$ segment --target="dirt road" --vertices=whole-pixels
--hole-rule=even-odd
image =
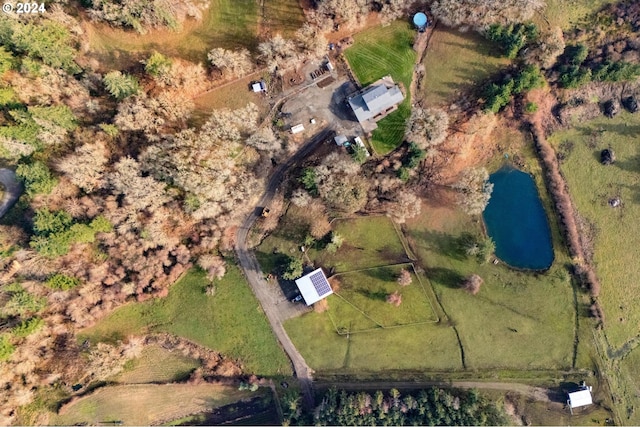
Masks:
[[[305,405],[309,408],[313,408],[314,401],[312,388],[313,372],[291,341],[282,324],[283,320],[276,304],[281,297],[279,288],[275,290],[266,282],[264,274],[254,254],[247,246],[247,237],[249,231],[259,216],[263,207],[269,206],[275,195],[277,189],[281,183],[286,172],[305,158],[321,143],[333,134],[333,130],[326,127],[308,141],[290,158],[275,170],[267,185],[264,193],[254,210],[245,220],[237,232],[235,249],[238,257],[239,264],[262,307],[274,333],[293,364],[294,371],[301,385]]]
[[[0,204],[0,217],[4,216],[18,199],[22,192],[22,186],[16,177],[15,173],[9,169],[2,168],[0,171],[0,183],[2,183],[4,190],[3,198]]]

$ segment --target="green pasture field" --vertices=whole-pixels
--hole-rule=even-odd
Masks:
[[[239,391],[236,387],[205,383],[201,384],[147,384],[110,386],[104,387],[74,402],[62,407],[59,414],[51,417],[50,425],[78,425],[82,423],[92,425],[116,424],[125,425],[153,425],[229,404],[239,400],[255,396],[255,394],[248,391]]]
[[[481,225],[453,207],[434,207],[424,203],[421,215],[406,224],[406,233],[448,317],[458,330],[464,351],[466,366],[473,369],[572,369],[576,321],[573,292],[569,277],[563,266],[565,258],[556,245],[556,261],[547,273],[531,273],[516,271],[501,264],[481,264],[473,257],[468,257],[461,243],[467,233],[482,235]],[[478,295],[468,294],[459,287],[463,279],[470,274],[478,274],[485,280]]]
[[[458,370],[462,368],[459,348],[454,331],[449,327],[441,323],[432,323],[383,329],[339,335],[330,317],[337,297],[334,295],[329,297],[327,313],[310,313],[298,318],[288,320],[285,325],[288,334],[309,365],[321,375],[339,374],[357,378],[362,376],[366,377],[377,372],[377,377],[399,371],[407,371],[403,377],[411,377],[410,371],[443,371]]]
[[[343,52],[361,85],[366,86],[387,75],[391,75],[396,83],[402,83],[406,97],[397,110],[377,123],[379,127],[372,133],[372,146],[378,154],[385,154],[393,150],[402,142],[404,134],[406,121],[410,114],[411,99],[408,93],[410,87],[415,60],[415,52],[412,48],[415,32],[408,23],[403,20],[398,20],[385,27],[378,26],[359,33],[354,36],[355,43]]]
[[[421,93],[427,106],[432,107],[445,106],[454,101],[462,92],[467,91],[491,76],[509,63],[508,59],[499,57],[500,52],[494,45],[475,32],[462,33],[454,30],[437,28],[433,31],[423,63],[425,70],[423,79],[421,83]]]
[[[145,58],[154,50],[172,57],[178,57],[195,62],[207,62],[207,51],[217,47],[232,49],[247,48],[252,51],[256,49],[258,42],[258,35],[262,29],[272,34],[279,33],[289,37],[304,23],[304,15],[297,0],[267,0],[263,10],[256,0],[211,0],[211,4],[205,12],[202,22],[187,20],[178,31],[167,30],[152,30],[145,34],[138,34],[131,30],[116,29],[103,24],[88,24],[88,34],[91,48],[105,64],[113,68],[123,69],[137,61]]]
[[[201,365],[199,362],[191,358],[184,356],[178,352],[172,352],[157,345],[149,345],[144,348],[139,356],[126,363],[124,371],[116,376],[113,381],[126,384],[161,383],[169,383],[183,380],[189,377],[192,371]]]
[[[421,282],[414,273],[411,265],[382,267],[337,275],[340,286],[330,304],[331,309],[328,313],[338,332],[343,334],[377,328],[395,327],[432,322],[437,322],[438,318],[432,308],[432,304]],[[400,286],[396,280],[403,267],[412,273],[412,283],[407,286]],[[397,307],[386,302],[386,296],[397,291],[402,297],[402,303]]]
[[[640,321],[640,313],[635,302],[640,298],[640,265],[638,261],[636,248],[640,247],[640,224],[637,219],[640,215],[640,147],[637,142],[640,131],[640,116],[622,112],[616,118],[610,119],[603,117],[587,123],[575,124],[572,129],[553,134],[550,139],[556,150],[567,153],[567,158],[560,166],[566,179],[572,198],[579,213],[591,224],[594,231],[594,265],[602,286],[599,299],[605,311],[605,332],[612,347],[616,349],[638,334],[637,326]],[[616,162],[608,167],[600,164],[600,151],[606,148],[614,149]],[[608,200],[618,196],[622,202],[622,208],[613,208],[608,205]],[[572,143],[573,149],[568,148]]]
[[[205,296],[205,289],[209,282],[202,271],[194,268],[172,286],[168,297],[141,303],[131,303],[116,310],[93,327],[82,331],[79,335],[79,340],[88,339],[93,342],[122,340],[128,336],[154,332],[166,332],[187,338],[199,344],[220,352],[226,356],[241,360],[246,372],[264,376],[283,375],[291,375],[291,369],[285,354],[278,344],[258,303],[237,266],[228,261],[226,274],[222,280],[215,282],[216,291],[214,296]]]
[[[640,210],[640,147],[637,142],[640,131],[640,117],[623,111],[613,119],[602,117],[586,123],[575,123],[571,129],[553,134],[549,139],[555,149],[567,156],[560,166],[567,182],[572,199],[578,212],[585,220],[593,234],[594,260],[597,275],[601,283],[599,299],[605,314],[604,330],[600,333],[606,335],[606,340],[600,339],[601,354],[609,368],[609,380],[623,424],[633,425],[640,423],[640,412],[635,409],[639,407],[637,377],[640,360],[640,352],[636,345],[638,334],[637,326],[640,321],[640,312],[635,303],[640,295],[640,270],[635,249],[640,243],[640,226],[637,220]],[[606,148],[613,149],[617,162],[608,166],[600,165],[600,152]],[[619,209],[608,206],[608,199],[619,196],[623,204]]]

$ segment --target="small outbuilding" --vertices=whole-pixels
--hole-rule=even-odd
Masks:
[[[266,85],[264,81],[261,81],[253,83],[251,87],[253,92],[257,93],[262,92],[266,92]]]
[[[348,139],[346,136],[342,135],[337,135],[334,139],[335,143],[339,146],[344,146],[347,141],[348,143]]]
[[[309,306],[325,298],[333,293],[333,291],[322,269],[319,268],[296,280],[295,282],[307,306]]]
[[[290,128],[292,134],[296,134],[301,132],[304,131],[304,127],[303,124],[297,124],[299,125],[292,126],[291,129]]]
[[[568,393],[568,397],[567,404],[569,407],[571,412],[573,413],[573,409],[593,404],[592,395],[591,396],[592,387],[588,387],[585,385],[579,390],[574,392]]]

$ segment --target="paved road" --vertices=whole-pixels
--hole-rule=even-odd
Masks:
[[[248,233],[260,214],[262,207],[270,205],[286,172],[306,157],[322,142],[333,134],[333,129],[325,128],[300,147],[298,151],[284,163],[275,170],[267,185],[264,193],[254,210],[245,220],[237,232],[235,249],[238,257],[239,263],[254,293],[258,299],[276,336],[292,362],[295,373],[301,385],[305,404],[308,408],[312,408],[314,404],[312,386],[313,372],[291,341],[282,324],[283,320],[277,305],[280,289],[274,292],[273,287],[266,282],[264,274],[254,254],[248,247],[246,242]]]
[[[9,169],[2,168],[0,171],[0,182],[4,187],[4,192],[2,201],[0,203],[0,217],[4,216],[18,199],[22,192],[22,186],[16,178],[15,173]]]

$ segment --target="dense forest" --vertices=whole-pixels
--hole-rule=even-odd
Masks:
[[[286,420],[293,424],[338,425],[352,426],[359,425],[428,425],[432,426],[447,425],[504,425],[508,423],[504,413],[476,391],[448,390],[433,388],[404,394],[393,388],[387,394],[379,390],[372,394],[365,392],[349,392],[332,388],[325,393],[313,414],[307,414],[300,408],[295,395],[290,395],[285,408]]]

